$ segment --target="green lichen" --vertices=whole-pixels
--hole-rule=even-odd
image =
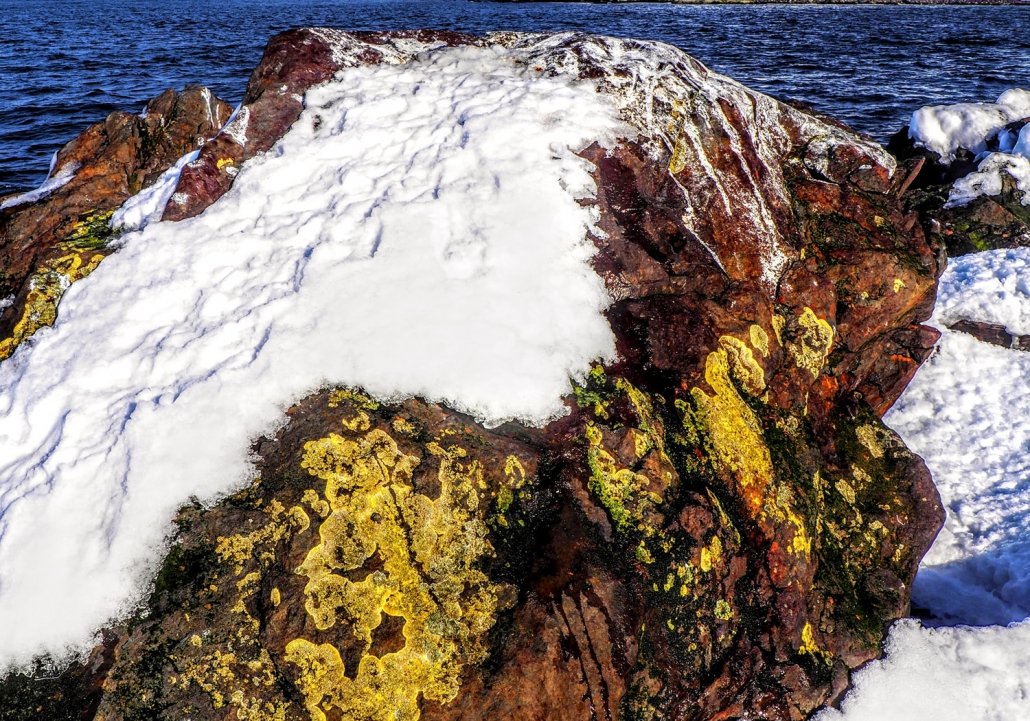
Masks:
[[[113,233],[108,224],[113,211],[89,213],[73,223],[68,234],[34,269],[29,279],[29,289],[21,308],[21,312],[9,336],[0,339],[0,362],[13,354],[17,347],[43,327],[52,326],[56,319],[59,301],[69,286],[93,272],[107,254],[106,247]]]

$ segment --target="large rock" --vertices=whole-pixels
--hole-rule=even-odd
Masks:
[[[204,87],[192,86],[180,92],[169,90],[150,101],[142,115],[117,111],[90,128],[60,150],[54,158],[50,178],[71,177],[35,202],[23,202],[13,196],[0,200],[0,210],[0,299],[7,298],[11,301],[0,309],[0,360],[7,358],[41,327],[53,324],[60,295],[68,285],[88,275],[110,251],[112,213],[129,197],[152,185],[160,175],[180,158],[216,135],[231,113],[231,108]]]
[[[231,186],[237,165],[272,146],[299,116],[303,91],[348,66],[403,61],[439,45],[496,43],[514,48],[540,71],[596,80],[640,134],[607,152],[595,144],[582,152],[594,164],[601,231],[595,265],[615,301],[608,312],[622,359],[594,370],[568,397],[569,414],[540,430],[511,424],[490,430],[449,409],[415,399],[386,406],[354,389],[325,390],[296,404],[278,435],[255,442],[259,462],[254,485],[212,508],[187,507],[144,610],[108,632],[94,654],[52,679],[10,674],[0,687],[8,718],[35,718],[39,708],[55,709],[52,719],[623,719],[800,719],[846,689],[849,670],[877,656],[886,624],[907,613],[914,570],[943,520],[938,498],[924,464],[880,420],[935,344],[936,332],[920,324],[932,308],[941,261],[914,214],[902,212],[897,194],[905,178],[885,151],[845,129],[741,87],[665,45],[575,35],[470,37],[448,33],[351,34],[301,29],[273,38],[235,118],[182,175],[166,219],[198,214]]]

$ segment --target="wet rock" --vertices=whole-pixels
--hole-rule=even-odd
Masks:
[[[142,116],[118,111],[88,129],[56,153],[50,178],[70,175],[70,179],[36,202],[23,202],[9,196],[0,210],[0,298],[10,298],[12,302],[0,314],[0,360],[6,358],[39,328],[54,323],[57,303],[66,286],[90,273],[109,251],[112,232],[108,222],[112,214],[126,199],[147,187],[180,158],[214,136],[230,114],[231,108],[204,88],[193,85],[180,92],[169,90],[149,102]]]
[[[595,369],[567,397],[568,415],[539,430],[512,424],[489,430],[445,407],[413,399],[389,406],[347,387],[322,391],[295,405],[278,435],[255,442],[258,472],[251,486],[211,508],[186,507],[144,610],[110,632],[111,663],[78,665],[55,681],[8,676],[9,698],[26,698],[31,683],[83,689],[81,701],[63,694],[63,702],[96,719],[562,719],[800,719],[845,691],[849,670],[877,656],[887,623],[907,613],[912,577],[944,517],[928,470],[880,420],[933,347],[937,332],[922,325],[934,301],[942,253],[897,196],[908,177],[881,148],[832,123],[748,90],[665,45],[576,35],[468,37],[451,33],[352,34],[300,29],[273,38],[236,117],[183,174],[166,219],[195,215],[231,187],[237,165],[272,146],[300,113],[302,92],[348,66],[405,61],[437,45],[494,43],[522,49],[538,71],[595,80],[639,134],[609,150],[593,144],[581,153],[594,164],[600,229],[595,266],[615,301],[608,312],[621,360]],[[34,718],[26,701],[9,718]]]

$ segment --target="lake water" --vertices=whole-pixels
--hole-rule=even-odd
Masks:
[[[51,154],[85,127],[116,109],[139,111],[147,100],[167,88],[201,82],[235,105],[270,35],[295,26],[326,25],[358,30],[434,27],[479,33],[499,29],[544,31],[570,30],[663,40],[678,46],[719,71],[775,96],[800,100],[882,140],[905,124],[911,111],[924,104],[970,100],[992,100],[1010,86],[1030,87],[1030,6],[687,6],[667,4],[494,3],[459,0],[206,0],[2,0],[0,11],[0,194],[36,186],[45,178]]]

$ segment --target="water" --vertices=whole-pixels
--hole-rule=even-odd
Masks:
[[[905,124],[911,111],[924,104],[970,100],[992,100],[1010,86],[1030,87],[1030,6],[681,6],[665,4],[475,3],[462,0],[182,0],[172,3],[155,0],[3,0],[0,16],[0,194],[37,186],[44,178],[53,152],[87,126],[116,109],[139,111],[147,100],[167,88],[201,82],[235,105],[271,34],[295,26],[326,25],[358,30],[430,27],[476,32],[503,29],[544,31],[569,30],[658,39],[677,45],[715,69],[772,95],[800,100],[882,140]]]

